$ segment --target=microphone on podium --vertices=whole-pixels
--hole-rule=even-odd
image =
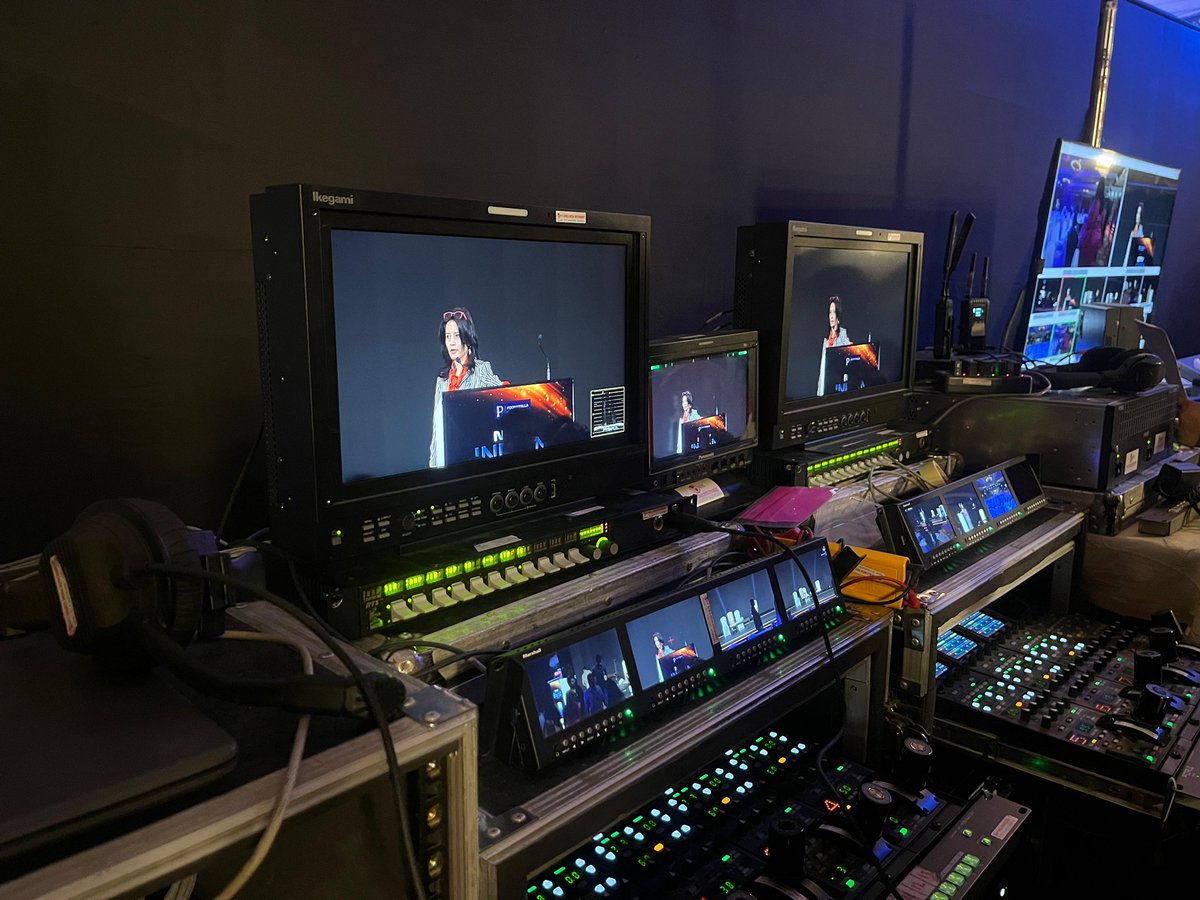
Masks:
[[[540,332],[537,337],[539,350],[541,351],[546,359],[546,380],[551,381],[551,366],[548,354],[545,351],[542,344],[543,335]]]

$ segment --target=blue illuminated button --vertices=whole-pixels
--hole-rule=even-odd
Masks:
[[[680,830],[676,830],[671,833],[671,837],[676,840],[680,839],[682,835]]]
[[[574,862],[575,867],[582,868],[587,864],[583,858],[577,858]]]
[[[556,897],[564,897],[565,895],[563,888],[559,887],[555,887],[552,892],[552,895]]]
[[[644,833],[638,832],[633,835],[634,841],[644,841],[645,837]]]
[[[685,835],[690,833],[692,829],[690,825],[686,825],[681,826],[680,831]]]
[[[597,855],[603,856],[605,852],[604,846],[599,845],[595,845],[594,849]]]
[[[623,830],[623,834],[629,835],[633,834],[634,830],[631,826],[626,826]]]
[[[617,881],[614,877],[610,877],[606,879],[605,884],[607,887],[612,888],[617,885]]]
[[[615,862],[616,858],[615,853],[609,852],[605,854],[605,860],[609,862]]]
[[[553,887],[553,880],[547,879],[542,882],[542,887],[548,890]]]
[[[591,875],[595,875],[597,871],[595,865],[588,865],[585,869],[586,874]]]
[[[607,894],[607,891],[603,885],[597,884],[594,889],[594,893],[598,895],[603,895]]]

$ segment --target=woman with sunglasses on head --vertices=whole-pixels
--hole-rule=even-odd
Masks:
[[[456,307],[443,313],[439,331],[439,339],[444,365],[436,379],[429,467],[443,467],[445,463],[443,441],[442,396],[446,391],[469,390],[500,386],[503,382],[493,371],[489,362],[477,359],[478,338],[472,316],[466,308]]]

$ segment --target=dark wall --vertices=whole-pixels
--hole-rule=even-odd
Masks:
[[[689,329],[730,305],[735,227],[759,219],[790,216],[919,230],[929,235],[922,337],[928,340],[945,224],[951,208],[972,209],[979,217],[971,248],[993,255],[993,296],[1005,314],[1026,275],[1037,208],[1055,137],[1083,137],[1099,1],[812,0],[808,2],[600,4],[529,2],[435,4],[278,2],[9,4],[0,18],[0,163],[6,179],[0,246],[2,282],[0,560],[35,551],[91,500],[122,494],[159,498],[194,523],[213,528],[258,425],[259,405],[247,196],[268,184],[303,180],[414,193],[647,213],[654,219],[651,327],[656,334]],[[1200,219],[1195,182],[1200,166],[1199,34],[1125,2],[1120,7],[1105,145],[1185,169],[1159,315],[1188,351],[1200,346],[1200,328],[1191,312]],[[266,522],[257,464],[232,527],[245,532]]]

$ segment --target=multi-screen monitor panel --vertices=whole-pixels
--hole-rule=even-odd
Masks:
[[[630,709],[652,707],[672,683],[692,677],[730,673],[753,657],[738,656],[758,641],[810,628],[818,616],[812,593],[790,557],[752,562],[745,571],[620,612],[605,620],[512,652],[506,665],[520,673],[530,727],[539,740],[562,741],[564,733],[579,734],[579,727],[631,714]],[[821,539],[797,546],[796,552],[814,585],[820,604],[839,602],[840,595],[832,573],[827,542]],[[493,687],[503,694],[499,677]]]
[[[1067,362],[1088,348],[1079,331],[1081,305],[1091,303],[1139,305],[1147,320],[1154,305],[1181,171],[1081,144],[1062,141],[1056,154],[1038,237],[1042,267],[1033,282],[1031,311],[1025,341],[1025,353],[1032,358],[1054,363]]]
[[[725,449],[742,445],[755,437],[749,430],[753,415],[753,402],[751,366],[754,360],[749,350],[741,349],[652,364],[650,370],[651,424],[651,470],[656,471],[698,457],[719,454]]]
[[[794,249],[789,335],[786,348],[787,360],[786,400],[790,401],[838,395],[900,383],[904,379],[907,295],[910,279],[910,258],[904,249],[883,244],[863,243],[860,247],[798,246]]]
[[[922,552],[927,554],[944,545],[966,537],[988,526],[991,521],[1017,509],[1019,504],[1003,471],[993,471],[939,494],[927,495],[902,504],[903,513]]]
[[[342,480],[345,484],[464,464],[480,466],[618,438],[627,430],[626,379],[628,246],[619,240],[570,241],[549,233],[541,241],[492,236],[332,228],[329,233],[337,368],[337,394]]]

